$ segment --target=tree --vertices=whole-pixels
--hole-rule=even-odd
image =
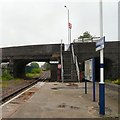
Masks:
[[[27,73],[33,73],[41,71],[40,70],[39,64],[35,62],[33,62],[28,66],[26,66],[25,71]]]
[[[85,39],[85,38],[88,38],[92,40],[93,40],[93,36],[90,34],[91,33],[87,31],[82,34],[84,35],[80,35],[78,38],[78,39],[82,39],[83,42]],[[87,40],[88,40],[89,39],[87,39]]]
[[[29,65],[33,68],[39,68],[39,67],[38,63],[34,62],[33,62]]]
[[[43,68],[46,70],[50,70],[50,64],[46,62],[43,64]]]

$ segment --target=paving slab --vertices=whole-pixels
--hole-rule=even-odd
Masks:
[[[98,100],[99,102],[98,91],[98,85],[96,85],[96,100],[97,101],[93,102],[92,97],[92,83],[88,83],[88,92],[86,95],[84,92],[84,83],[66,83],[50,82],[46,82],[42,87],[37,84],[37,88],[39,89],[34,95],[19,107],[19,109],[18,109],[11,114],[10,118],[100,118],[104,116],[102,116],[99,115],[99,107]],[[118,99],[116,96],[116,99],[113,99],[113,96],[106,96],[106,114],[104,117],[118,117]],[[106,94],[110,95],[110,90],[107,90],[106,88]],[[114,95],[118,96],[118,93],[114,92],[111,94]]]

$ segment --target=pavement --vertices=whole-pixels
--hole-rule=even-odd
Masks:
[[[19,101],[19,102],[15,100],[3,106],[2,110],[3,114],[3,118],[108,118],[115,118],[119,119],[118,116],[118,91],[114,91],[106,88],[105,103],[105,115],[103,116],[99,115],[99,106],[98,102],[99,98],[98,91],[98,83],[96,86],[96,100],[97,101],[93,102],[92,93],[92,84],[90,81],[88,84],[88,92],[86,95],[84,89],[84,83],[67,83],[51,82],[47,82],[41,85],[40,81],[35,87],[34,86],[35,91],[31,89],[31,91],[34,91],[34,94],[30,94],[32,95],[27,99],[21,102]]]

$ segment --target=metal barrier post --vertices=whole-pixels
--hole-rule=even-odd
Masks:
[[[61,78],[62,82],[64,82],[63,73],[63,56],[62,51],[63,53],[62,48],[62,39],[61,41]]]
[[[87,94],[87,80],[85,78],[85,94]]]
[[[92,64],[92,72],[93,76],[92,74],[93,78],[93,100],[95,103],[96,98],[95,95],[96,91],[95,86],[95,59],[93,57]]]

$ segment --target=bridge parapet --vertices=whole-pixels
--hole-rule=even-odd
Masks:
[[[56,54],[57,54],[58,58],[60,55],[60,44],[47,44],[43,45],[34,45],[24,46],[12,47],[2,48],[2,58],[3,62],[5,60],[9,60],[11,57],[15,59],[43,59],[41,58],[49,59],[53,59],[56,57],[51,57]]]

